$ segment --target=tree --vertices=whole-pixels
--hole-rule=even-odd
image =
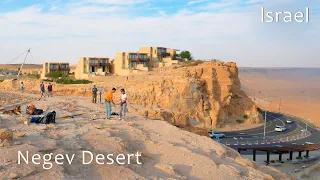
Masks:
[[[45,76],[51,79],[57,79],[63,76],[63,73],[58,71],[54,71],[47,73]]]
[[[180,54],[180,56],[181,58],[191,60],[192,58],[191,53],[188,51],[182,51]]]

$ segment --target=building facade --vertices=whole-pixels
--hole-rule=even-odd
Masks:
[[[77,79],[83,79],[91,77],[96,75],[100,75],[104,76],[111,73],[112,71],[112,65],[109,59],[110,58],[96,57],[81,57],[78,62],[78,63],[74,72],[76,80]]]
[[[120,75],[128,75],[133,73],[137,73],[140,71],[148,71],[152,68],[154,68],[166,66],[171,66],[178,63],[178,60],[175,60],[177,50],[168,48],[160,47],[141,47],[138,52],[121,52],[117,53],[115,58],[113,62],[114,66],[115,74]]]
[[[41,78],[45,78],[45,75],[48,73],[56,71],[61,72],[63,74],[68,75],[70,70],[70,68],[69,63],[52,62],[45,62],[44,64],[43,62],[43,67],[41,75]]]
[[[119,52],[121,53],[117,53],[115,58],[114,60],[114,64],[115,74],[120,75],[128,75],[132,73],[136,73],[139,71],[148,71],[148,67],[150,60],[147,53],[133,52]]]
[[[160,47],[141,47],[138,52],[147,53],[150,58],[152,62],[161,62],[161,65],[170,66],[171,66],[178,63],[178,60],[176,60],[177,52],[178,50],[170,48]]]

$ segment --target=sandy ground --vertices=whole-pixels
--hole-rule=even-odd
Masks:
[[[13,115],[1,115],[0,128],[11,129],[14,133],[13,140],[0,142],[0,179],[20,178],[25,179],[214,179],[221,180],[226,179],[230,180],[237,179],[289,179],[286,175],[273,168],[262,166],[244,159],[235,151],[223,145],[218,144],[207,137],[201,136],[182,130],[163,121],[144,120],[144,118],[134,114],[129,114],[124,122],[117,121],[117,116],[110,121],[105,119],[104,104],[92,104],[88,97],[59,96],[38,100],[33,100],[39,95],[27,94],[23,96],[19,93],[0,92],[5,94],[8,101],[5,105],[10,105],[15,99],[28,98],[39,108],[50,111],[56,110],[57,114],[56,125],[40,125],[33,124],[27,125],[23,122],[31,117],[23,113],[22,117]],[[52,170],[44,170],[42,160],[40,165],[32,164],[17,164],[17,151],[29,152],[29,158],[34,154],[44,155],[49,153],[58,154],[58,153],[76,155],[72,165],[66,162],[62,165],[53,164]],[[91,151],[95,156],[99,153],[108,154],[125,154],[138,152],[142,156],[139,160],[131,158],[131,165],[100,165],[96,163],[85,165],[81,164],[81,151]],[[25,104],[21,108],[25,110]],[[137,164],[140,160],[142,165]]]
[[[256,70],[250,70],[243,72],[239,72],[240,79],[242,84],[242,88],[247,94],[253,98],[264,99],[266,93],[268,97],[268,101],[271,101],[271,103],[265,104],[260,104],[262,108],[266,108],[273,111],[279,111],[280,99],[281,97],[281,102],[280,111],[285,113],[294,115],[304,119],[310,119],[311,122],[319,126],[320,126],[320,77],[319,73],[306,70],[301,71],[294,70],[280,71],[276,71],[264,68],[261,68],[257,73]],[[308,92],[310,95],[310,108],[308,108]],[[259,74],[259,71],[264,72]],[[303,93],[301,92],[306,91]]]

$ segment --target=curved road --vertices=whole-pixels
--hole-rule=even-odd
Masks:
[[[302,139],[289,142],[285,142],[273,144],[267,144],[261,145],[263,144],[256,145],[252,142],[253,138],[262,141],[264,132],[264,126],[261,127],[233,132],[223,132],[227,137],[220,139],[220,143],[226,144],[235,144],[236,141],[242,142],[247,140],[251,140],[252,145],[249,147],[268,147],[277,145],[281,144],[282,146],[299,145],[305,144],[305,142],[310,142],[316,144],[320,144],[320,138],[318,138],[320,135],[320,131],[309,126],[308,127],[308,131],[312,134],[309,137]],[[280,136],[283,137],[291,137],[300,133],[303,128],[304,131],[306,124],[296,119],[277,113],[267,112],[267,116],[266,137],[268,139],[276,138]],[[286,127],[286,132],[277,132],[274,130],[277,125]],[[287,124],[285,120],[290,119],[293,121],[291,124]],[[236,149],[239,147],[236,145],[231,145],[232,148]],[[241,147],[245,147],[242,144]],[[264,117],[264,113],[263,114]]]

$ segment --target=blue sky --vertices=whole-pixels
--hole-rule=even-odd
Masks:
[[[240,66],[295,67],[320,67],[319,39],[320,25],[320,0],[300,0],[79,0],[70,0],[0,0],[0,41],[0,53],[1,63],[6,63],[30,47],[36,63],[41,63],[45,61],[65,61],[75,64],[81,56],[102,56],[114,58],[116,52],[125,51],[137,51],[140,46],[162,46],[176,48],[182,50],[190,50],[195,58],[204,59],[216,58],[225,61],[235,61]],[[306,7],[310,7],[310,23],[261,23],[260,7],[264,7],[268,11],[304,11]]]

